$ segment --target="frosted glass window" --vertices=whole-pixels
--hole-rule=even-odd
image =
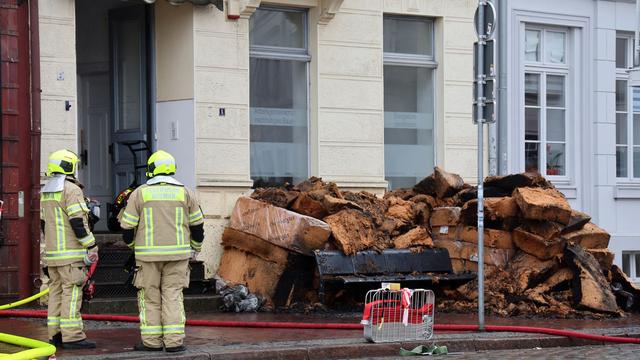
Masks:
[[[291,55],[292,49],[301,54],[307,54],[305,37],[306,12],[268,9],[259,9],[250,19],[250,39],[252,53],[249,66],[250,76],[250,167],[251,177],[254,181],[254,187],[273,186],[299,182],[308,178],[308,61]]]
[[[547,56],[547,61],[551,63],[565,63],[565,50],[566,46],[565,41],[565,32],[558,32],[546,31],[546,39],[545,43]]]
[[[384,76],[384,149],[385,177],[391,189],[415,186],[418,181],[432,173],[435,161],[434,146],[434,72],[432,56],[434,52],[433,45],[433,21],[425,18],[388,16],[384,18],[384,51],[385,55]]]
[[[540,38],[541,32],[536,30],[525,30],[525,61],[539,62],[540,58]]]
[[[433,55],[433,22],[422,18],[398,17],[384,17],[384,52],[405,54],[428,55]]]
[[[384,66],[384,83],[385,129],[384,133],[385,147],[385,170],[386,178],[390,183],[392,188],[411,187],[432,171],[434,164],[433,128],[434,120],[433,69],[421,67]]]

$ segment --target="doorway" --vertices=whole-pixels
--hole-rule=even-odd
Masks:
[[[152,45],[152,7],[136,1],[106,0],[76,0],[76,48],[78,99],[78,139],[81,162],[79,169],[79,179],[85,186],[85,195],[101,202],[101,220],[96,225],[96,231],[107,231],[107,204],[112,202],[118,193],[134,182],[142,183],[145,179],[143,166],[149,154],[145,151],[132,152],[126,144],[137,143],[133,148],[152,146],[154,119],[151,105],[153,101],[151,81],[153,76]]]

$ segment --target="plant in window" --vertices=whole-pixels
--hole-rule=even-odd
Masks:
[[[547,154],[549,154],[547,160],[547,175],[560,175],[562,170],[562,166],[561,161],[563,158],[563,152],[558,152],[554,154],[550,152],[551,146],[547,144]]]

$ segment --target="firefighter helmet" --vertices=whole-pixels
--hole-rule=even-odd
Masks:
[[[170,154],[162,150],[158,150],[149,157],[147,164],[147,177],[151,178],[155,176],[163,174],[166,175],[171,175],[175,174],[176,170],[176,165],[174,157]]]
[[[47,175],[59,174],[74,175],[76,171],[76,165],[79,160],[77,155],[69,150],[63,149],[54,152],[50,154],[48,164],[48,168]]]

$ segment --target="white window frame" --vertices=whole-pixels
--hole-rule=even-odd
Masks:
[[[304,42],[303,44],[304,48],[295,48],[259,45],[251,45],[251,40],[249,37],[249,61],[251,58],[277,60],[289,60],[302,62],[306,62],[306,81],[307,93],[306,104],[307,142],[307,172],[306,176],[309,177],[311,173],[311,122],[311,80],[310,67],[312,58],[309,52],[309,11],[305,8],[295,8],[275,6],[261,6],[260,9],[267,10],[299,13],[303,13],[303,25],[304,31],[303,38]],[[251,121],[248,127],[250,132]],[[249,103],[249,112],[251,107]]]
[[[633,108],[633,88],[635,87],[630,86],[628,69],[630,64],[633,64],[633,58],[634,38],[631,34],[618,33],[616,36],[616,44],[618,39],[625,39],[627,43],[626,46],[627,68],[616,68],[616,81],[626,81],[626,116],[627,120],[626,125],[627,144],[621,144],[615,143],[616,153],[618,147],[626,146],[627,152],[627,176],[621,177],[617,176],[618,171],[616,163],[615,175],[617,183],[635,184],[640,185],[640,177],[633,177],[634,172],[633,165],[634,148],[640,148],[640,146],[633,144],[633,131],[634,124],[633,119],[634,115]],[[615,112],[617,121],[617,115],[624,112],[618,110],[616,105]],[[640,115],[640,112],[635,113]]]
[[[625,273],[630,279],[632,282],[636,283],[640,283],[640,275],[636,271],[636,255],[640,254],[640,251],[623,251],[622,254],[623,259],[625,255],[629,255],[629,273]],[[622,262],[621,263],[621,267],[623,267]]]
[[[433,164],[437,166],[437,159],[438,155],[437,150],[437,137],[438,131],[437,118],[437,89],[436,84],[438,64],[436,60],[436,36],[435,38],[436,26],[435,19],[428,17],[420,17],[408,15],[384,14],[382,18],[422,21],[426,21],[431,23],[431,33],[432,53],[428,55],[411,54],[407,53],[383,52],[383,67],[388,66],[419,67],[429,68],[433,70],[431,84],[433,91],[433,139],[432,143],[433,149]],[[383,169],[385,179],[387,178],[386,169]],[[383,139],[383,146],[386,146],[386,144]]]
[[[575,160],[572,137],[573,137],[574,107],[573,78],[571,68],[573,61],[571,32],[569,28],[564,27],[523,23],[522,31],[523,47],[521,52],[522,60],[520,103],[520,116],[522,127],[520,138],[522,145],[520,151],[521,157],[519,166],[523,171],[526,165],[525,148],[525,107],[524,74],[539,74],[540,79],[539,107],[540,111],[539,146],[539,165],[544,165],[544,168],[539,167],[539,173],[555,182],[570,184],[574,175]],[[564,76],[565,95],[565,175],[547,175],[547,154],[546,150],[547,140],[547,130],[546,81],[547,75],[557,75]],[[548,32],[557,32],[564,33],[565,45],[564,63],[555,63],[547,62],[545,45]],[[524,45],[525,34],[527,30],[540,31],[540,62],[529,61],[525,60]]]

